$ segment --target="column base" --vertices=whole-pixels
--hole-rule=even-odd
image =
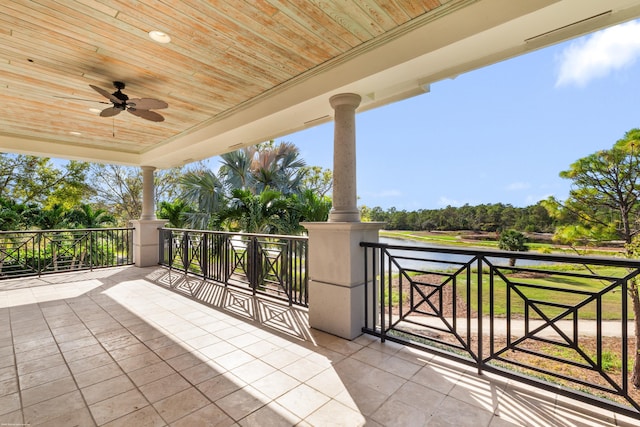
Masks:
[[[141,220],[130,221],[133,227],[135,228],[133,242],[133,258],[135,266],[140,267],[145,267],[158,265],[159,261],[159,229],[169,221],[163,219],[145,220]]]
[[[308,230],[309,242],[309,322],[311,327],[351,340],[362,334],[362,328],[365,324],[364,261],[364,249],[359,246],[361,241],[378,242],[378,231],[382,228],[383,223],[341,222],[324,222],[320,223],[305,223],[301,224]]]

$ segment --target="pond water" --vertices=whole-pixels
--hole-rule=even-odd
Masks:
[[[409,250],[394,250],[389,252],[394,256],[402,256],[426,259],[430,261],[418,260],[402,260],[401,264],[403,268],[416,269],[439,269],[446,268],[446,262],[466,262],[472,258],[468,255],[464,255],[432,252],[417,252]],[[384,237],[380,237],[379,242],[385,244],[418,247],[452,248],[451,246],[401,239]],[[518,259],[516,266],[533,266],[550,265],[551,263],[545,261],[529,260],[522,260]],[[509,262],[509,258],[501,258],[489,257],[488,260],[495,265],[507,266]],[[459,248],[462,249],[468,249],[472,250],[474,248]],[[437,262],[442,261],[442,263]]]

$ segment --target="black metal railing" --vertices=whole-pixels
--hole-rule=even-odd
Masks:
[[[483,251],[436,247],[397,246],[378,243],[360,243],[365,249],[365,332],[386,339],[417,347],[477,367],[478,372],[488,371],[637,418],[640,414],[640,392],[629,382],[635,357],[634,318],[629,290],[633,291],[640,274],[640,261],[616,258],[549,255],[519,252]]]
[[[0,279],[30,276],[38,276],[44,274],[128,265],[133,263],[131,246],[133,242],[133,228],[100,228],[98,229],[39,230],[27,231],[0,231]]]
[[[184,272],[188,272],[222,284],[249,289],[255,294],[261,294],[287,301],[291,305],[308,306],[307,255],[307,237],[236,233],[181,229],[161,228],[160,233],[160,264]]]

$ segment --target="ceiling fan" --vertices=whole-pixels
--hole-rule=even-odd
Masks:
[[[114,81],[113,84],[116,89],[115,93],[110,93],[106,90],[94,85],[88,85],[93,89],[100,94],[111,101],[113,106],[105,109],[100,112],[100,117],[111,117],[116,115],[125,110],[134,115],[150,121],[159,122],[164,121],[164,117],[160,114],[151,110],[168,108],[168,104],[163,101],[151,98],[130,98],[125,94],[120,91],[125,88],[124,82]]]

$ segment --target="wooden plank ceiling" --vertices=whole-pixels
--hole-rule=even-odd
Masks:
[[[7,0],[0,3],[0,136],[16,136],[68,145],[141,153],[191,130],[313,69],[416,19],[461,0],[218,0],[148,0]],[[170,108],[158,111],[167,119],[163,122],[151,122],[124,112],[112,118],[101,117],[88,109],[110,107],[98,101],[108,101],[88,86],[95,85],[113,92],[113,81],[123,81],[127,87],[122,91],[132,98],[148,97],[166,101]],[[168,44],[155,43],[147,35],[152,29],[167,32],[173,40]]]

